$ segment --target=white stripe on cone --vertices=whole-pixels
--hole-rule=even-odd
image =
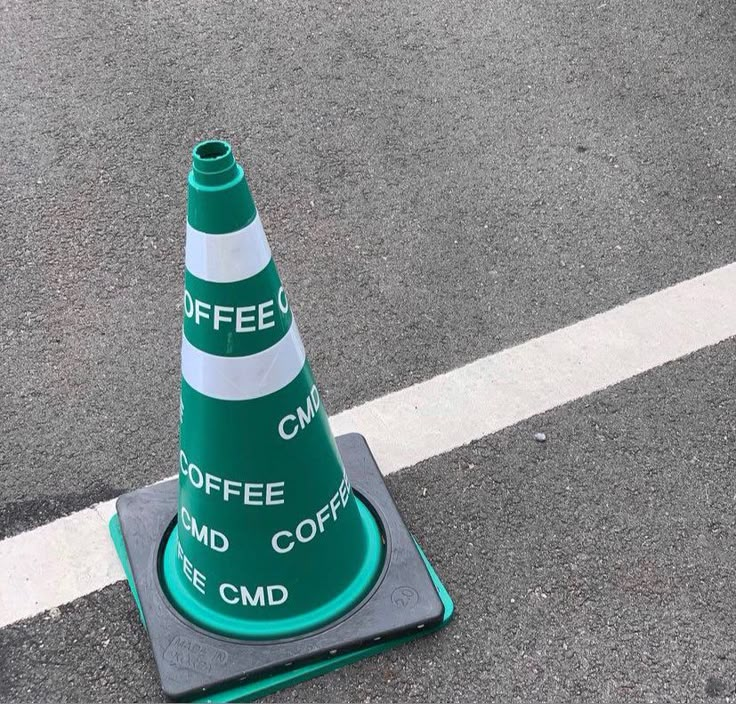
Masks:
[[[269,348],[258,353],[241,357],[227,357],[210,354],[195,347],[182,335],[182,377],[195,390],[209,397],[221,400],[239,401],[259,398],[278,391],[296,378],[304,366],[305,352],[296,324],[293,320],[289,330],[279,341]]]
[[[186,267],[189,272],[200,279],[216,283],[228,283],[250,278],[264,269],[271,260],[271,253],[259,215],[257,213],[255,219],[244,228],[227,234],[208,234],[195,229],[187,223],[186,250]]]

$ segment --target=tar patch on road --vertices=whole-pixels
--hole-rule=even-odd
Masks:
[[[39,496],[32,499],[13,501],[4,504],[0,513],[0,540],[5,538],[45,524],[58,518],[89,507],[97,503],[112,499],[120,495],[124,490],[106,486],[96,486],[93,491],[81,493],[72,492],[58,495]]]

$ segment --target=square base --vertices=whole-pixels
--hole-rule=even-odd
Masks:
[[[383,571],[368,596],[350,612],[325,628],[290,639],[268,642],[243,641],[204,631],[177,612],[168,601],[158,581],[159,546],[176,516],[178,480],[172,480],[125,495],[117,501],[118,514],[110,522],[110,531],[150,639],[165,695],[171,698],[211,702],[249,701],[438,630],[450,620],[454,608],[450,596],[403,523],[363,437],[356,433],[338,437],[337,444],[353,488],[372,509],[386,538],[386,557]]]

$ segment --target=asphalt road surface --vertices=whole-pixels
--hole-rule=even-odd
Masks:
[[[332,414],[736,261],[736,5],[729,2],[455,2],[170,2],[57,0],[0,3],[0,140],[3,150],[0,317],[0,538],[7,538],[175,473],[186,179],[192,144],[205,137],[227,138],[244,165],[325,402]],[[399,472],[387,480],[407,522],[436,565],[458,606],[456,621],[438,634],[281,693],[273,700],[316,701],[726,702],[736,700],[736,512],[736,380],[732,339]],[[125,583],[117,584],[0,630],[0,700],[149,700],[161,697],[146,638]]]

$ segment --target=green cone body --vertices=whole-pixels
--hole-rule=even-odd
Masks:
[[[164,548],[163,579],[170,598],[186,616],[208,630],[243,638],[279,638],[311,630],[330,622],[356,604],[370,589],[382,564],[382,540],[374,518],[353,493],[343,467],[294,320],[242,170],[225,142],[206,142],[196,146],[189,185],[183,332],[178,521]]]

